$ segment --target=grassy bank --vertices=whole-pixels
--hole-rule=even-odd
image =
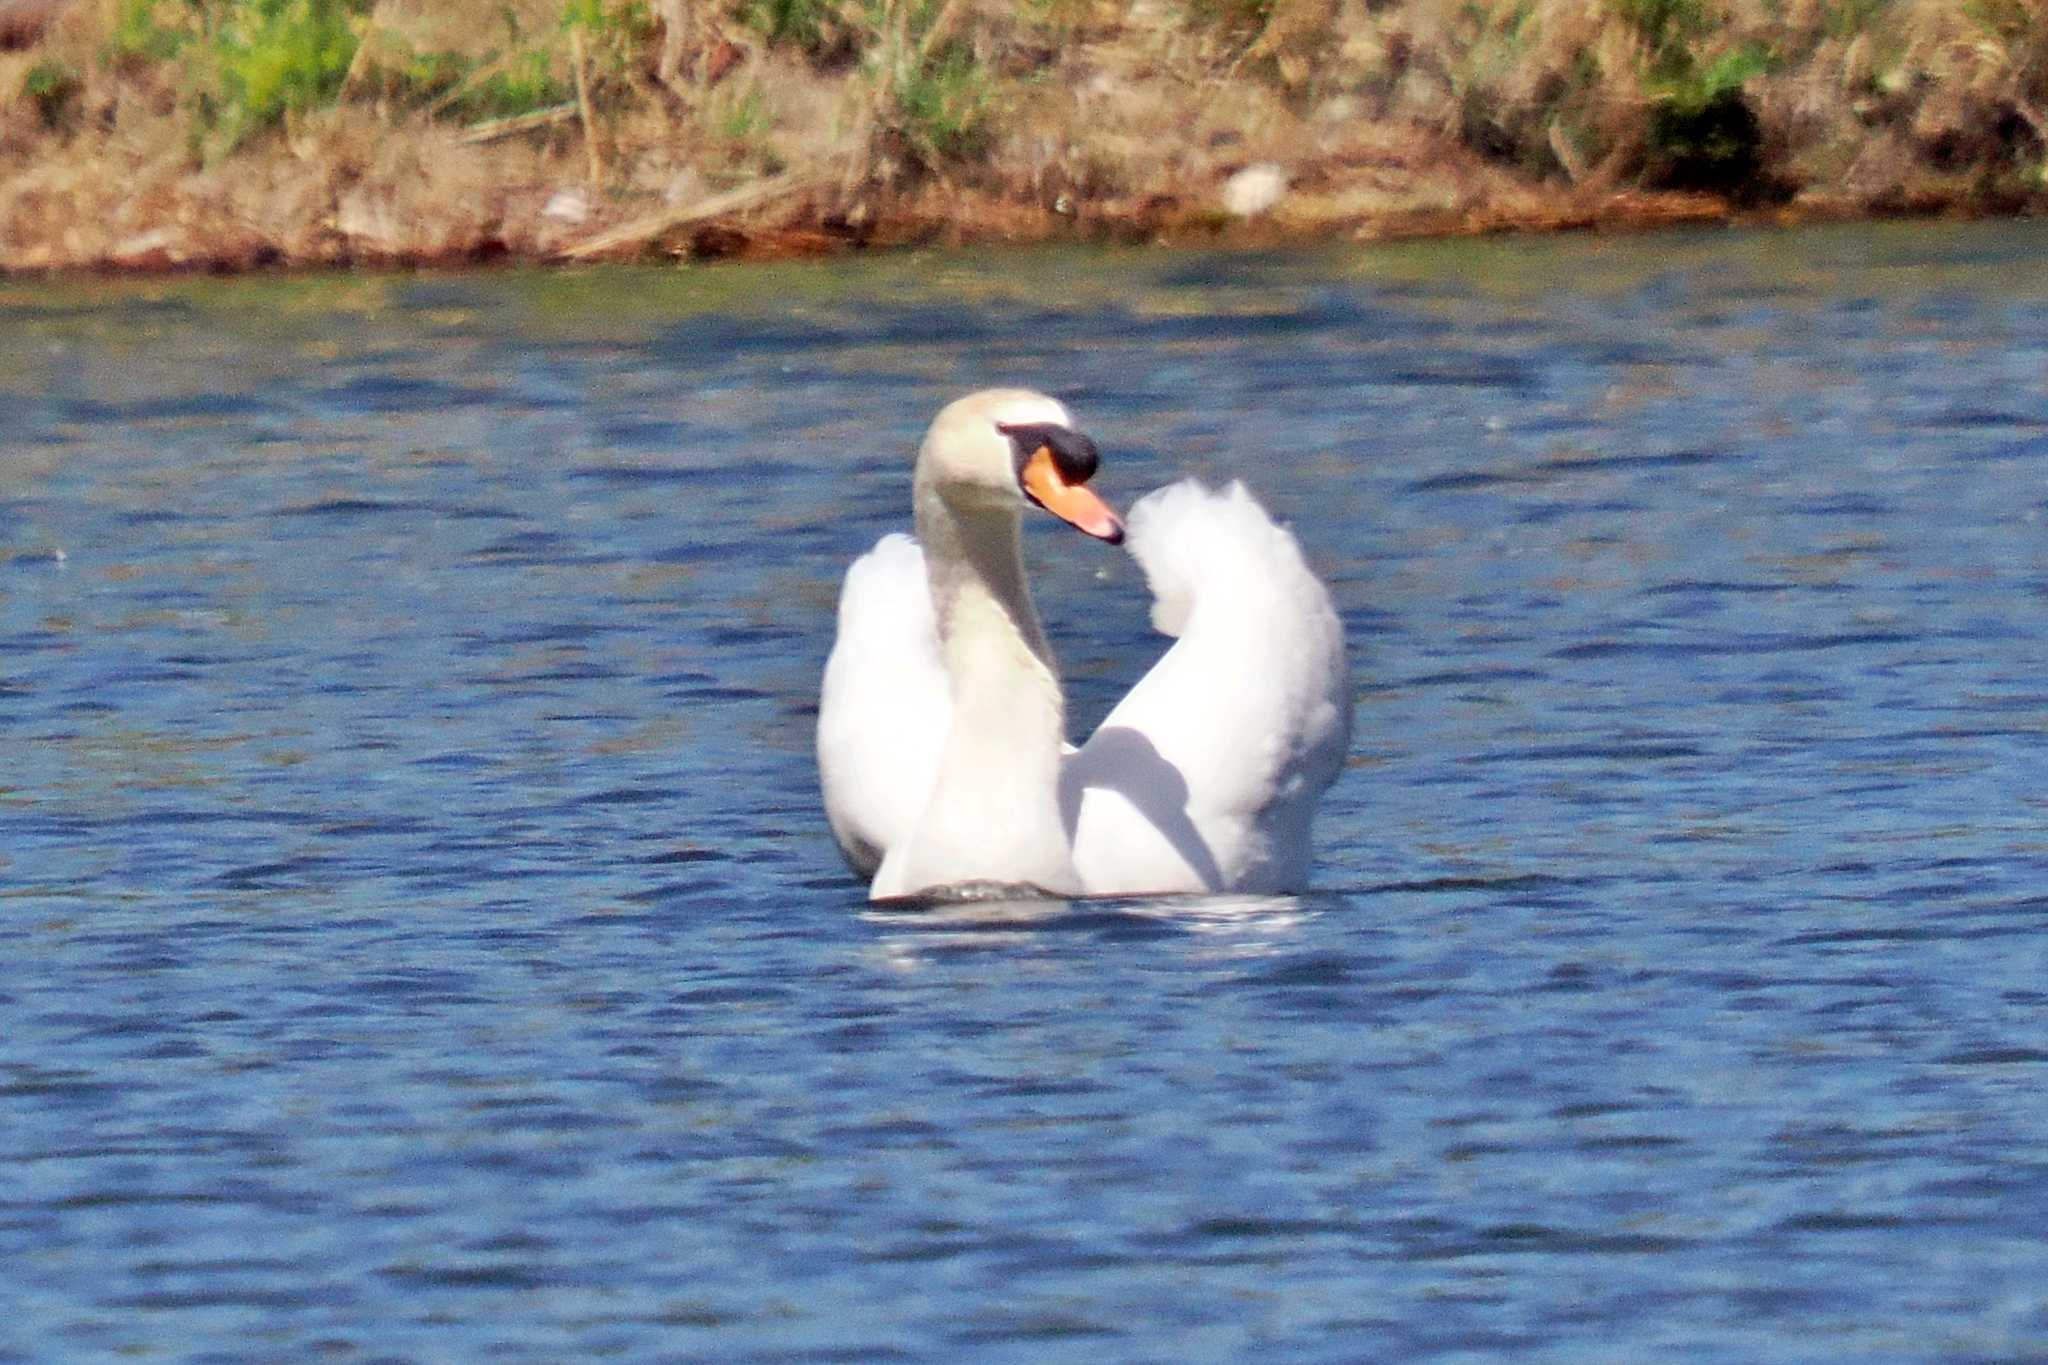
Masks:
[[[0,269],[211,267],[819,252],[875,244],[1068,237],[1275,240],[1789,215],[2030,211],[2048,203],[2048,12],[2035,0],[884,0],[509,0],[491,5],[420,0],[0,0]]]

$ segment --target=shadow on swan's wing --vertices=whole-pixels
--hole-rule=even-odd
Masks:
[[[1083,750],[1066,758],[1060,777],[1061,814],[1070,843],[1075,837],[1084,793],[1091,787],[1118,793],[1166,841],[1207,888],[1219,888],[1224,881],[1214,853],[1188,812],[1190,788],[1180,769],[1163,756],[1143,732],[1126,726],[1107,726],[1097,730]]]

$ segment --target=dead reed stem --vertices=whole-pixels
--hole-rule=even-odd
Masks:
[[[593,190],[601,187],[605,179],[605,169],[596,116],[591,99],[587,49],[581,28],[571,28],[569,34],[578,108],[586,151],[589,184]]]
[[[590,260],[640,250],[671,231],[701,222],[737,215],[823,185],[826,177],[812,170],[789,172],[728,190],[678,207],[632,220],[564,249],[559,255],[566,260]]]

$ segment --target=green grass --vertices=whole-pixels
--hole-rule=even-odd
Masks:
[[[331,102],[337,95],[355,57],[370,0],[188,0],[180,6],[157,0],[120,0],[108,46],[115,59],[176,63],[183,67],[181,85],[197,107],[211,154],[224,155],[252,134],[279,124],[287,117]]]
[[[212,46],[217,69],[217,87],[223,102],[222,125],[231,142],[281,122],[287,113],[301,113],[332,101],[339,92],[353,60],[361,37],[356,20],[368,7],[360,0],[255,0],[233,6],[228,18],[216,29]]]
[[[110,55],[118,59],[165,61],[175,58],[190,38],[185,24],[166,25],[159,20],[157,0],[119,0],[108,45]]]
[[[815,60],[835,59],[846,55],[857,39],[857,27],[846,6],[833,0],[741,0],[730,9],[734,18],[773,44],[793,46]]]
[[[1987,36],[2009,42],[2022,40],[2029,36],[2040,21],[2037,9],[2030,0],[1965,0],[1963,11]]]
[[[950,48],[938,55],[916,63],[899,77],[894,92],[898,129],[929,161],[966,161],[986,151],[991,137],[991,115],[994,95],[992,80],[966,49]]]
[[[435,115],[466,122],[518,115],[559,104],[572,97],[572,87],[556,77],[548,53],[527,47],[506,56],[491,56],[479,59],[443,51],[414,52],[387,40],[386,49],[364,83],[385,99],[405,107],[431,110]]]
[[[757,90],[749,90],[726,103],[715,112],[717,132],[724,138],[735,141],[746,141],[764,132],[769,125],[770,117],[763,99]]]
[[[570,88],[553,75],[547,54],[535,49],[527,49],[512,57],[500,68],[473,82],[454,107],[459,116],[471,119],[509,116],[529,112],[560,103],[570,97]]]
[[[1761,166],[1761,125],[1746,95],[1747,84],[1772,68],[1769,52],[1754,42],[1703,60],[1699,50],[1717,27],[1700,0],[1613,0],[1616,12],[1638,30],[1646,50],[1643,86],[1655,101],[1646,140],[1649,159],[1645,174],[1650,183],[1668,187],[1744,194],[1752,192]]]
[[[1651,181],[1674,188],[1711,190],[1744,195],[1761,188],[1754,183],[1762,165],[1760,123],[1743,92],[1744,83],[1762,67],[1733,52],[1704,69],[1689,70],[1664,85],[1652,114],[1647,139],[1652,158]]]
[[[1614,12],[1637,29],[1651,49],[1653,64],[1668,55],[1682,50],[1683,44],[1697,39],[1710,30],[1711,23],[1699,0],[1610,0]]]
[[[655,35],[656,25],[647,5],[640,0],[565,0],[561,22],[563,31],[581,31],[595,47],[601,46],[627,56]]]
[[[80,74],[61,61],[46,58],[24,73],[21,94],[35,109],[45,129],[56,130],[68,123],[72,106],[82,88]]]
[[[331,106],[341,96],[369,24],[373,0],[119,0],[106,52],[117,61],[154,62],[176,67],[177,88],[197,114],[196,150],[210,160],[227,154],[251,137],[315,109]],[[528,42],[508,9],[506,54],[482,59],[444,51],[414,51],[400,39],[381,34],[357,88],[402,107],[431,109],[438,115],[469,121],[526,113],[568,100],[572,87],[556,74],[550,51]],[[604,71],[619,70],[633,46],[644,41],[650,20],[639,0],[570,0],[562,14],[562,28],[583,28]],[[41,92],[25,92],[49,120],[55,118],[70,96],[47,75]]]
[[[1843,40],[1850,40],[1877,29],[1884,19],[1894,0],[1830,0],[1824,10],[1823,31],[1831,37]]]
[[[945,7],[940,0],[866,0],[864,18],[866,33],[864,75],[875,92],[879,124],[895,135],[925,170],[984,156],[992,143],[997,89],[994,75],[979,63],[971,45],[952,35],[933,33]]]

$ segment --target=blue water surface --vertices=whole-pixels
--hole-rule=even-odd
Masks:
[[[2048,631],[2048,226],[2015,224],[1460,243],[1263,256],[1052,251],[701,270],[0,287],[0,1302],[0,1360],[2024,1361],[2048,1358]],[[1353,642],[1358,738],[1322,822],[1312,895],[870,910],[823,828],[809,743],[843,565],[907,516],[909,451],[944,400],[1001,381],[1059,393],[1106,452],[1098,487],[1119,504],[1175,477],[1242,478],[1293,527],[1331,583]],[[1081,730],[1158,654],[1136,567],[1044,519],[1026,539]]]

